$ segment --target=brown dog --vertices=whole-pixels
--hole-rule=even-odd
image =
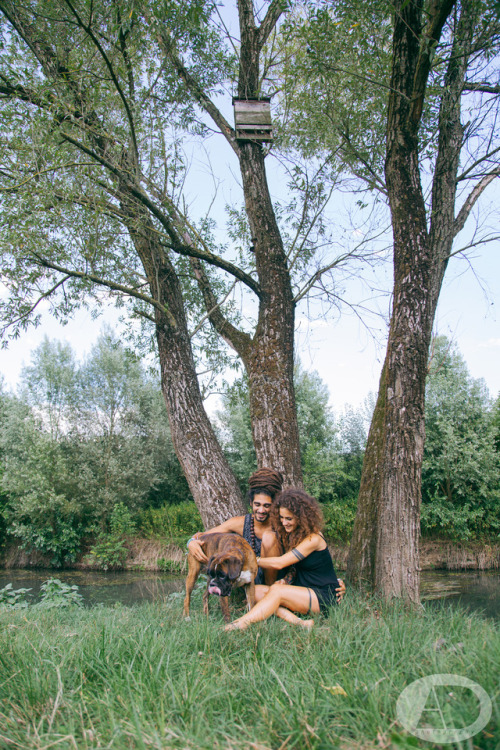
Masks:
[[[183,612],[185,617],[189,619],[190,600],[192,591],[199,575],[202,570],[208,575],[208,584],[203,597],[204,613],[208,615],[208,594],[217,594],[220,598],[223,615],[226,622],[230,621],[228,597],[234,587],[244,586],[249,610],[255,603],[255,585],[254,581],[258,570],[257,560],[254,552],[246,540],[237,533],[204,533],[197,538],[205,542],[204,551],[208,558],[207,564],[200,563],[190,552],[188,556],[188,573],[186,581],[186,593]]]

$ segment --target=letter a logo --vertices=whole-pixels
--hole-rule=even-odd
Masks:
[[[396,711],[398,720],[408,732],[421,739],[436,743],[450,743],[463,741],[472,737],[483,729],[490,719],[492,712],[492,705],[490,697],[480,685],[470,679],[454,674],[434,674],[417,680],[410,684],[400,695],[397,702]],[[480,708],[479,714],[475,721],[467,727],[461,728],[447,725],[436,691],[436,686],[457,687],[465,688],[473,692],[478,699]],[[432,713],[436,717],[436,723],[440,723],[442,727],[435,727],[425,726],[426,721]]]

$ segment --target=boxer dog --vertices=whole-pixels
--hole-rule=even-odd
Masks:
[[[249,609],[255,604],[255,585],[254,581],[258,570],[257,560],[254,551],[245,539],[237,533],[204,533],[197,538],[204,543],[204,551],[208,558],[207,564],[202,564],[189,552],[188,557],[188,572],[186,582],[186,594],[184,602],[183,614],[185,618],[189,618],[190,601],[192,590],[201,571],[205,572],[208,576],[208,582],[203,598],[203,608],[204,614],[208,615],[208,594],[215,594],[220,597],[222,611],[225,622],[230,622],[230,617],[228,599],[233,587],[245,586],[246,599]]]

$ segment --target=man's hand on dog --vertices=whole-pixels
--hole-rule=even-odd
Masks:
[[[201,547],[205,544],[205,542],[194,538],[189,542],[188,548],[189,552],[201,563],[205,563],[208,562],[208,558]]]

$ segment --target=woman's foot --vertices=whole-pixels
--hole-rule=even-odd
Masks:
[[[245,630],[248,625],[243,624],[238,620],[233,621],[233,622],[228,624],[224,627],[224,631],[229,632],[229,631],[238,630]]]
[[[310,619],[306,620],[300,620],[299,623],[302,628],[310,630],[313,628],[315,622],[314,619]]]

